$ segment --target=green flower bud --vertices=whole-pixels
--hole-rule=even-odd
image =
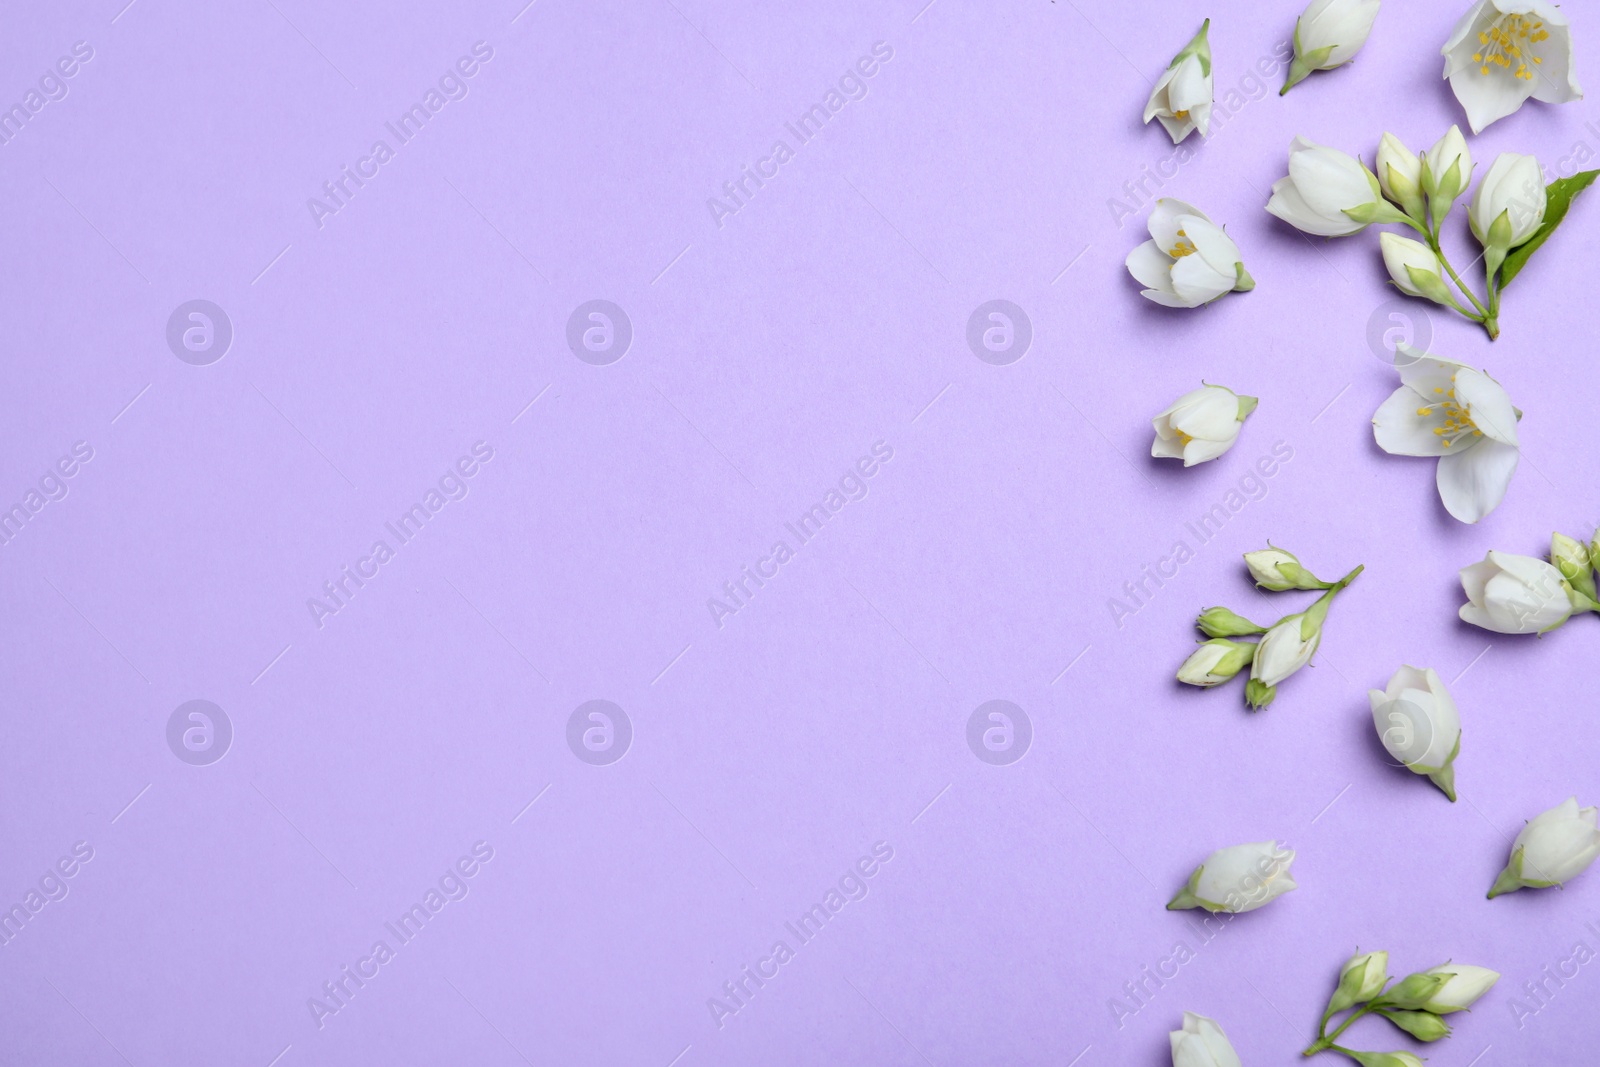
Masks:
[[[1386,950],[1354,955],[1342,967],[1338,985],[1328,1005],[1328,1016],[1360,1003],[1370,1001],[1379,995],[1388,979],[1387,971],[1388,955]]]
[[[1425,1011],[1392,1011],[1384,1010],[1377,1012],[1404,1031],[1420,1041],[1429,1042],[1439,1040],[1450,1035],[1451,1031],[1449,1025],[1436,1015]]]
[[[1217,606],[1205,609],[1197,619],[1197,627],[1209,637],[1222,638],[1239,636],[1258,635],[1266,632],[1266,628],[1260,626],[1224,607]]]
[[[1593,561],[1589,548],[1579,541],[1555,532],[1552,537],[1551,561],[1572,587],[1592,600],[1596,598],[1596,585],[1592,568]]]
[[[1435,993],[1448,981],[1448,975],[1431,972],[1414,973],[1408,976],[1380,997],[1377,1003],[1381,1007],[1409,1010],[1422,1010]]]

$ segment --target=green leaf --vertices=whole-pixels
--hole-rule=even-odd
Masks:
[[[1543,223],[1528,241],[1512,251],[1505,257],[1499,283],[1501,289],[1505,288],[1565,217],[1572,201],[1600,176],[1600,170],[1590,170],[1559,179],[1547,186],[1547,207]]]

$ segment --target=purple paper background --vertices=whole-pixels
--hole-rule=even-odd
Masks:
[[[1503,507],[1477,528],[1442,513],[1429,463],[1380,454],[1368,418],[1396,381],[1366,342],[1390,312],[1375,237],[1309,242],[1260,210],[1295,133],[1370,156],[1385,128],[1421,148],[1462,118],[1437,70],[1459,4],[1387,5],[1359,61],[1279,97],[1250,74],[1291,32],[1295,11],[1250,4],[718,4],[700,0],[423,4],[113,1],[10,6],[0,18],[0,104],[16,102],[80,40],[94,55],[0,152],[6,213],[0,505],[11,507],[79,440],[94,456],[0,552],[6,743],[0,751],[0,899],[14,904],[79,840],[94,856],[0,953],[0,1061],[21,1064],[1083,1064],[1159,1064],[1184,1008],[1219,1018],[1247,1064],[1287,1063],[1310,1039],[1339,962],[1355,948],[1387,947],[1400,974],[1453,958],[1502,970],[1503,982],[1429,1059],[1443,1065],[1580,1062],[1600,1035],[1592,964],[1518,1025],[1511,998],[1600,934],[1600,874],[1555,891],[1483,899],[1521,821],[1573,794],[1597,800],[1593,618],[1543,640],[1501,638],[1459,624],[1456,570],[1492,548],[1541,554],[1552,528],[1586,536],[1599,516],[1591,307],[1596,203],[1584,202],[1507,296],[1502,340],[1434,314],[1434,350],[1490,369],[1523,410],[1524,461]],[[1268,620],[1310,599],[1252,593],[1238,556],[1272,538],[1328,577],[1367,564],[1333,612],[1323,653],[1264,713],[1172,682],[1199,607],[1219,602]],[[1201,311],[1168,313],[1142,300],[1122,267],[1153,192],[1193,200],[1230,227],[1259,286]],[[1464,724],[1457,805],[1383,757],[1364,696],[1406,661],[1453,679]],[[1299,890],[1200,944],[1197,914],[1161,906],[1212,848],[1268,837],[1296,847]],[[1209,14],[1219,102],[1236,112],[1173,178],[1167,137],[1137,122],[1150,82]],[[1191,471],[1147,459],[1151,415],[1204,377],[1262,398],[1234,451]],[[479,40],[494,50],[466,87],[319,229],[306,205]],[[316,625],[306,605],[481,440],[494,457],[338,614]],[[720,1029],[706,1006],[877,842],[894,852],[852,901]],[[494,859],[320,1029],[307,1005],[480,840]],[[894,457],[720,629],[706,607],[881,440]],[[1475,155],[1532,151],[1557,174],[1600,146],[1600,109],[1531,105],[1471,142]],[[1020,763],[991,767],[967,749],[967,717],[991,698],[1024,707],[1036,736]],[[587,766],[565,741],[572,709],[597,697],[625,708],[635,735],[620,763]],[[196,697],[222,706],[236,734],[221,762],[191,767],[166,746],[168,716]],[[1020,304],[1035,334],[1021,361],[993,367],[968,350],[967,317],[992,297]],[[192,367],[166,346],[168,316],[195,297],[217,302],[235,329],[224,359]],[[624,307],[635,337],[620,361],[594,367],[567,349],[568,315],[597,297]],[[809,144],[784,130],[878,42],[894,54]],[[1280,441],[1294,454],[1208,545],[1185,531]],[[719,227],[706,202],[783,138],[795,157]],[[1107,604],[1183,538],[1196,555],[1120,628]],[[1182,940],[1196,953],[1121,1026],[1110,1004]],[[1600,73],[1600,25],[1576,10],[1579,77]],[[1359,1048],[1414,1047],[1369,1021],[1351,1034]]]

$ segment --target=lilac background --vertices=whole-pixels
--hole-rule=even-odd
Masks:
[[[1503,507],[1477,529],[1454,524],[1436,502],[1431,464],[1378,453],[1368,419],[1395,381],[1364,339],[1387,289],[1374,238],[1308,242],[1260,210],[1295,133],[1369,156],[1384,128],[1421,148],[1462,117],[1437,71],[1458,4],[1388,5],[1355,66],[1248,100],[1165,188],[1229,224],[1260,287],[1199,312],[1166,313],[1142,300],[1121,266],[1146,212],[1118,227],[1109,202],[1173,153],[1163,131],[1137,123],[1150,81],[1209,14],[1219,100],[1290,34],[1295,12],[1249,4],[722,4],[700,0],[423,4],[107,2],[11,5],[0,19],[0,103],[11,104],[80,39],[95,56],[0,154],[6,216],[0,503],[9,508],[80,439],[95,456],[0,553],[6,741],[0,756],[0,898],[14,903],[78,840],[95,856],[0,954],[0,1061],[133,1064],[1165,1064],[1166,1035],[1187,1008],[1220,1018],[1247,1064],[1285,1063],[1309,1040],[1338,964],[1354,948],[1388,947],[1401,974],[1453,957],[1504,971],[1502,985],[1429,1056],[1434,1064],[1576,1062],[1600,1035],[1592,965],[1518,1027],[1510,998],[1600,927],[1600,874],[1556,891],[1483,899],[1521,821],[1571,795],[1596,802],[1592,618],[1544,640],[1499,638],[1458,624],[1456,570],[1491,548],[1542,553],[1553,528],[1584,536],[1600,517],[1593,412],[1592,238],[1599,203],[1584,202],[1507,297],[1502,340],[1434,315],[1435,351],[1488,367],[1524,411],[1524,461]],[[1272,537],[1326,576],[1368,566],[1333,611],[1324,651],[1260,716],[1243,710],[1240,686],[1204,694],[1173,683],[1198,608],[1217,602],[1269,619],[1303,601],[1252,593],[1238,556]],[[1299,891],[1230,925],[1119,1028],[1109,1003],[1198,924],[1161,906],[1211,848],[1274,836],[1298,848]],[[1403,661],[1438,668],[1465,721],[1457,805],[1382,757],[1364,697]],[[1233,452],[1190,472],[1148,460],[1149,416],[1204,377],[1263,398]],[[869,886],[720,1030],[706,1004],[878,840],[895,850]],[[468,87],[319,230],[305,204],[480,39],[495,50]],[[881,439],[894,451],[869,487],[719,630],[705,605]],[[305,604],[480,439],[495,458],[320,630]],[[306,1005],[479,839],[495,857],[320,1030]],[[706,205],[879,40],[894,57],[737,215],[716,226]],[[1115,626],[1107,605],[1280,440],[1294,457],[1138,614]],[[1557,173],[1600,144],[1600,110],[1532,104],[1471,142],[1475,154],[1530,150]],[[968,714],[995,697],[1021,704],[1036,730],[1031,751],[1008,768],[979,763],[964,741]],[[597,696],[625,708],[636,735],[620,763],[589,767],[566,747],[567,716]],[[625,307],[636,336],[619,363],[591,367],[565,346],[568,314],[594,297]],[[1023,306],[1036,334],[1023,360],[996,368],[967,350],[967,316],[995,296]],[[166,747],[168,715],[193,697],[222,705],[236,734],[220,763],[189,767]],[[164,342],[172,309],[200,296],[225,308],[236,336],[220,363],[188,366]],[[1578,10],[1579,76],[1600,73],[1600,27]],[[1371,1021],[1351,1035],[1359,1048],[1411,1047]]]

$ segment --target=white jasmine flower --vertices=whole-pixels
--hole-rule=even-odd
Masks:
[[[1243,265],[1239,249],[1222,227],[1215,224],[1197,207],[1176,199],[1162,198],[1153,207],[1147,224],[1152,238],[1135,248],[1125,260],[1129,273],[1145,287],[1141,295],[1167,307],[1194,308],[1210,302],[1232,291],[1249,291],[1255,284]]]
[[[1422,1006],[1421,1010],[1436,1014],[1444,1014],[1468,1009],[1492,988],[1501,976],[1498,972],[1483,967],[1472,965],[1447,963],[1430,969],[1426,974],[1445,977],[1445,982],[1439,986]]]
[[[1258,404],[1257,398],[1239,395],[1222,386],[1206,385],[1184,395],[1152,420],[1156,435],[1150,454],[1159,458],[1183,458],[1185,468],[1217,458],[1230,449],[1238,438],[1243,422]]]
[[[1503,258],[1505,252],[1528,241],[1542,225],[1547,208],[1547,192],[1541,168],[1534,156],[1503,152],[1496,159],[1478,186],[1469,209],[1469,224],[1474,235],[1483,246]]]
[[[1289,870],[1296,853],[1289,849],[1280,849],[1275,840],[1229,847],[1215,851],[1191,875],[1186,885],[1166,907],[1171,910],[1200,907],[1213,912],[1243,913],[1257,909],[1297,887]]]
[[[1369,699],[1376,729],[1386,751],[1415,773],[1428,776],[1451,800],[1455,801],[1453,761],[1459,753],[1461,729],[1457,706],[1435,670],[1403,666],[1391,678],[1384,690],[1369,689]]]
[[[1241,1067],[1241,1061],[1219,1024],[1214,1020],[1185,1010],[1181,1029],[1169,1033],[1173,1067]]]
[[[1489,892],[1490,898],[1525,887],[1545,887],[1562,884],[1586,870],[1600,854],[1600,831],[1597,827],[1597,807],[1579,808],[1575,797],[1570,797],[1558,806],[1542,813],[1526,824],[1513,843],[1510,860]]]
[[[1357,233],[1373,222],[1404,222],[1407,218],[1400,210],[1384,201],[1382,188],[1377,177],[1356,157],[1298,136],[1291,143],[1287,177],[1274,182],[1266,211],[1308,233],[1324,236],[1343,236]]]
[[[1143,121],[1147,124],[1154,118],[1159,120],[1175,145],[1196,129],[1203,138],[1208,135],[1214,93],[1210,51],[1207,35],[1209,22],[1207,18],[1197,34],[1173,59],[1153,89],[1144,113]]]
[[[1379,10],[1379,0],[1312,0],[1297,20],[1293,41],[1295,54],[1280,96],[1314,71],[1333,69],[1350,61],[1366,42]]]
[[[1562,103],[1583,98],[1573,70],[1573,46],[1568,22],[1555,5],[1547,0],[1477,0],[1458,22],[1442,50],[1445,60],[1443,74],[1466,112],[1472,131],[1477,134],[1494,122],[1517,111],[1529,97],[1551,103]]]
[[[1488,375],[1457,362],[1423,354],[1405,345],[1398,345],[1396,361],[1402,384],[1380,407],[1372,419],[1377,444],[1392,455],[1439,457],[1435,483],[1447,511],[1461,522],[1476,523],[1494,510],[1503,498],[1520,459],[1516,424],[1520,415],[1503,389]]]
[[[1458,573],[1469,602],[1461,606],[1458,613],[1464,621],[1491,631],[1508,634],[1545,633],[1565,623],[1575,610],[1592,610],[1593,601],[1584,602],[1555,566],[1541,559],[1491,550],[1483,561],[1470,565]]]

